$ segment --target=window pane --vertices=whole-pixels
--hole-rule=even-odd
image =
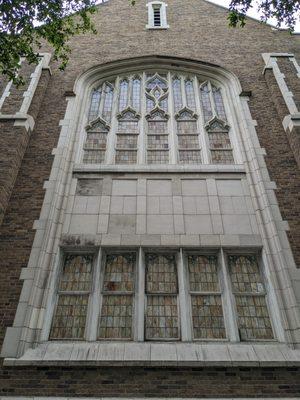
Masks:
[[[136,149],[137,147],[137,135],[126,135],[122,134],[117,136],[117,148],[120,149]]]
[[[210,132],[208,133],[210,148],[213,149],[231,149],[231,144],[228,132]]]
[[[120,82],[120,86],[119,91],[120,89],[119,96],[119,111],[121,111],[126,108],[127,104],[128,90],[128,82],[127,80],[123,80]]]
[[[101,339],[107,338],[110,339],[132,339],[132,326],[133,304],[133,296],[127,295],[104,295],[102,302],[101,314],[99,327],[98,338]]]
[[[85,149],[83,159],[83,163],[93,164],[98,163],[104,163],[105,157],[105,151],[86,150]]]
[[[273,333],[266,303],[265,296],[245,296],[235,295],[238,317],[238,323],[240,336],[241,340],[273,339]]]
[[[113,88],[108,85],[105,85],[104,96],[103,116],[104,119],[109,122],[111,121],[112,104],[113,100]]]
[[[179,150],[179,162],[182,164],[200,164],[201,162],[201,157],[200,150],[196,151],[192,150]]]
[[[60,295],[58,301],[55,314],[53,320],[50,336],[50,339],[83,339],[85,330],[87,312],[89,295]]]
[[[193,334],[195,339],[222,339],[226,337],[226,334],[224,324],[222,305],[221,296],[213,295],[191,295],[192,303],[192,310],[193,330]]]
[[[137,160],[137,153],[136,151],[128,150],[117,150],[116,153],[115,163],[118,164],[136,164]]]
[[[189,282],[191,291],[208,292],[212,291],[214,292],[220,290],[218,274],[217,259],[215,256],[189,255],[188,258]]]
[[[166,296],[162,295],[158,296],[148,295],[147,297],[146,320],[146,339],[179,339],[178,309],[177,304],[177,296]]]
[[[132,86],[132,106],[135,110],[139,111],[140,109],[140,103],[141,93],[140,95],[141,89],[141,82],[139,78],[135,78],[133,81]]]
[[[218,117],[224,120],[226,120],[226,115],[224,106],[222,98],[221,89],[216,87],[212,86],[212,91],[215,104],[216,110]]]
[[[201,98],[201,104],[205,122],[208,122],[213,116],[211,103],[210,98],[208,85],[207,84],[203,86],[202,86],[200,90]]]
[[[148,150],[147,153],[147,162],[150,164],[165,164],[169,162],[169,152],[167,151],[158,151]]]
[[[211,150],[211,162],[215,164],[233,164],[234,162],[233,156],[231,150]]]
[[[177,123],[178,135],[184,135],[193,134],[197,134],[197,126],[196,121],[178,121]]]
[[[148,135],[148,149],[168,149],[169,145],[168,144],[168,135]]]
[[[89,132],[87,132],[86,143],[85,141],[84,149],[106,149],[107,133]]]
[[[178,135],[178,144],[180,149],[198,149],[199,147],[199,142],[198,135]]]
[[[235,256],[231,255],[233,256],[229,256],[229,262],[231,278],[233,290],[235,292],[245,292],[260,293],[264,293],[264,287],[260,273],[258,264],[255,256]]]
[[[177,293],[177,274],[175,260],[175,255],[146,254],[146,289],[147,293]]]
[[[165,121],[149,121],[148,124],[148,133],[156,133],[160,134],[165,133],[166,135],[167,131],[167,122]]]
[[[193,83],[191,80],[187,80],[185,83],[186,96],[187,104],[188,107],[194,110],[195,108],[195,99]]]
[[[175,111],[177,111],[181,109],[182,107],[182,103],[181,86],[181,82],[179,78],[175,78],[174,80],[173,78],[173,87],[174,105]]]
[[[88,121],[90,121],[94,119],[98,116],[99,112],[100,103],[101,97],[101,91],[99,90],[94,89],[92,93],[88,118]]]
[[[91,282],[92,265],[93,257],[92,255],[67,255],[65,259],[64,265],[60,280],[59,287],[59,291],[86,291],[90,290]]]
[[[132,292],[134,289],[134,282],[135,268],[136,258],[135,253],[129,253],[127,254],[110,254],[106,256],[106,264],[105,269],[104,282],[103,287],[104,291],[125,292]]]

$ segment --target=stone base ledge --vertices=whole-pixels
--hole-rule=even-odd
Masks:
[[[286,344],[271,343],[251,344],[207,343],[163,343],[95,342],[49,342],[38,345],[35,349],[28,349],[21,358],[4,358],[4,366],[44,365],[51,366],[75,365],[106,366],[194,366],[200,367],[207,366],[252,366],[263,367],[272,366],[277,367],[300,366],[300,349],[291,349]]]

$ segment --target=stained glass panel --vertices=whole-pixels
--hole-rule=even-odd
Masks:
[[[99,132],[101,133],[89,131],[87,134],[86,141],[84,145],[84,149],[88,150],[89,149],[106,149],[107,133],[105,133]]]
[[[146,320],[146,339],[150,340],[171,339],[179,339],[179,328],[178,315],[177,296],[169,296],[162,295],[158,296],[152,295],[147,295]]]
[[[129,295],[104,295],[102,302],[101,313],[99,325],[98,336],[99,339],[132,339],[132,326],[133,304],[133,296]]]
[[[106,262],[104,278],[104,283],[103,287],[104,291],[125,292],[132,292],[134,288],[135,265],[136,261],[135,253],[130,253],[126,254],[110,254],[106,256]]]
[[[101,97],[101,90],[94,89],[92,93],[88,118],[88,121],[92,121],[93,120],[98,116],[99,112],[100,103]]]
[[[175,78],[174,80],[173,78],[173,93],[174,105],[175,111],[179,111],[182,107],[182,101],[181,86],[181,82],[179,78]]]
[[[212,86],[212,91],[215,104],[216,110],[218,117],[224,120],[226,120],[226,115],[223,101],[221,91],[221,89],[214,86]]]
[[[119,111],[121,111],[126,108],[127,104],[128,92],[128,85],[129,85],[127,80],[123,80],[120,82],[119,95]]]
[[[193,83],[191,80],[186,80],[185,83],[186,96],[187,106],[193,110],[195,109],[195,97]]]
[[[147,160],[149,164],[164,164],[169,162],[169,151],[163,151],[151,150],[147,150]]]
[[[264,287],[262,279],[260,273],[258,264],[255,256],[250,255],[248,256],[233,256],[232,254],[229,258],[230,271],[232,284],[234,293],[235,292],[265,293]]]
[[[148,121],[148,133],[155,134],[155,133],[160,134],[166,134],[168,133],[167,128],[167,122],[165,121]]]
[[[226,338],[226,333],[224,323],[223,312],[222,305],[221,296],[215,295],[191,295],[192,303],[192,310],[193,332],[194,339],[222,339]]]
[[[115,163],[118,164],[136,164],[137,160],[137,151],[129,150],[116,150],[116,154]]]
[[[104,119],[109,122],[111,121],[112,106],[113,100],[113,89],[111,86],[107,85],[105,85],[104,94],[104,101],[103,110],[102,114]]]
[[[177,293],[177,274],[175,260],[175,255],[146,254],[146,289],[147,293]]]
[[[234,162],[233,155],[231,150],[211,150],[211,160],[213,164],[233,164]]]
[[[83,339],[84,337],[85,329],[89,295],[59,295],[58,303],[56,309],[52,324],[50,335],[50,339]]]
[[[83,163],[91,164],[100,163],[104,163],[105,157],[105,151],[87,150],[84,151],[83,159]]]
[[[205,122],[208,122],[213,117],[211,101],[210,102],[210,97],[208,85],[207,84],[203,86],[202,86],[200,90],[200,97],[202,108],[203,113]]]
[[[199,140],[198,135],[178,135],[178,145],[180,149],[199,149]]]
[[[197,125],[196,121],[178,121],[177,124],[178,133],[179,135],[192,134],[197,134]]]
[[[195,150],[197,151],[191,150],[179,150],[179,162],[182,164],[200,164],[201,162],[201,155],[200,150]]]
[[[210,132],[208,133],[210,148],[213,149],[231,149],[231,144],[228,132],[224,131],[222,132]]]
[[[91,282],[92,265],[93,257],[92,255],[66,255],[64,264],[60,279],[59,286],[59,291],[86,291],[90,290]]]
[[[141,81],[139,78],[135,78],[132,83],[132,106],[135,110],[139,111],[140,109],[141,89]]]
[[[168,142],[168,135],[149,135],[147,136],[148,142],[148,149],[168,149],[169,145]]]
[[[189,282],[191,291],[202,292],[220,291],[217,267],[217,259],[215,256],[193,255],[189,255],[188,258]]]
[[[137,135],[127,135],[123,134],[117,136],[117,148],[120,149],[136,149],[137,147]]]

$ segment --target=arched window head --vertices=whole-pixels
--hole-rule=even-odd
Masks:
[[[180,71],[172,71],[165,69],[158,70],[152,69],[109,78],[91,89],[89,109],[87,113],[88,119],[88,125],[85,130],[85,139],[81,161],[86,164],[231,164],[235,164],[234,149],[231,140],[234,130],[227,117],[231,114],[224,87],[216,81],[206,80],[200,76]]]
[[[166,10],[167,4],[163,2],[159,1],[154,1],[147,3],[148,13],[148,23],[146,26],[147,29],[165,29],[169,27],[167,23],[167,17]]]

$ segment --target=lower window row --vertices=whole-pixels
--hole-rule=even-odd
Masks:
[[[78,254],[65,253],[57,286],[57,296],[50,334],[51,340],[155,340],[159,341],[184,340],[238,340],[242,341],[275,339],[267,304],[267,296],[259,256],[255,254],[234,254],[193,252],[189,253],[181,249],[175,252],[145,251],[140,249],[135,251],[111,252],[102,251],[103,255],[84,253]]]

